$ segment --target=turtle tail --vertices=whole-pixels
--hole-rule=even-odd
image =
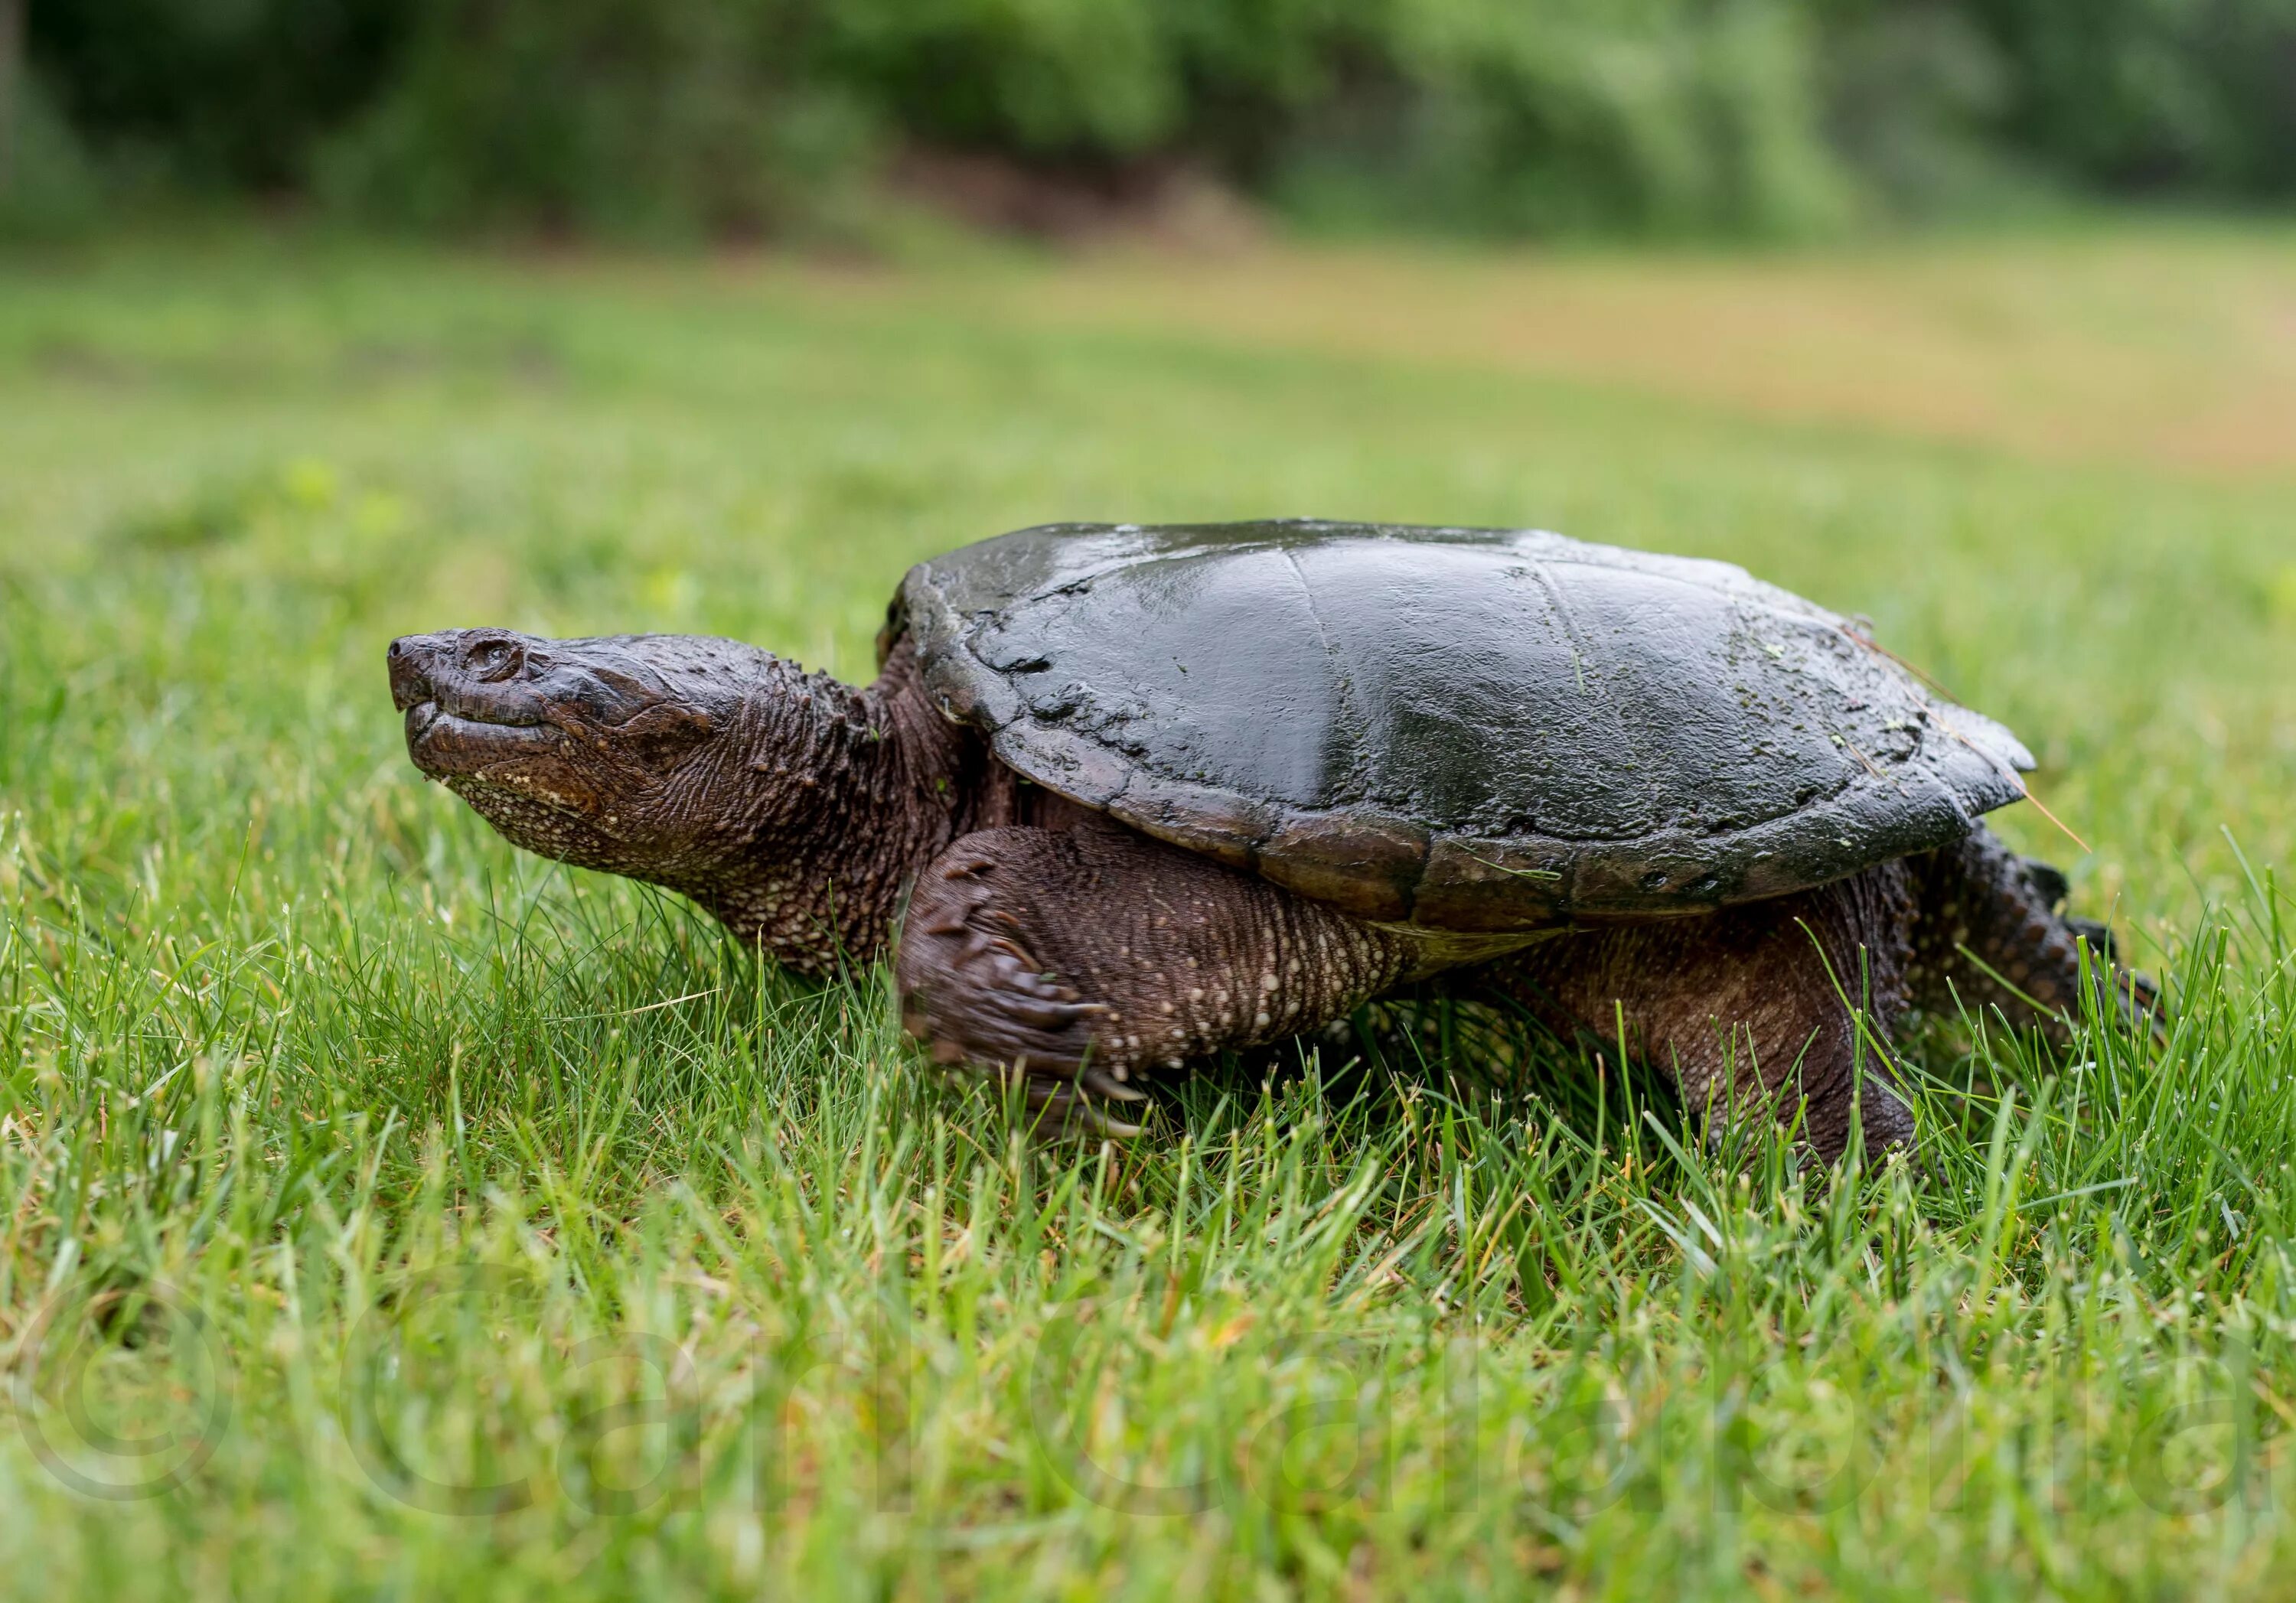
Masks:
[[[2062,911],[2070,886],[2062,871],[2038,859],[2019,856],[1980,825],[1957,843],[1910,860],[1915,874],[1917,911],[1908,977],[1915,1007],[1937,1016],[1966,1008],[1997,1011],[2015,1028],[2036,1028],[2062,1044],[2081,1014],[2082,948],[2087,947],[2088,982],[2095,990],[2098,1015],[2123,1027],[2161,1034],[2165,1002],[2153,980],[2122,965],[2112,930],[2101,921],[2069,916]]]

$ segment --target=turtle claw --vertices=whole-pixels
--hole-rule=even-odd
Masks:
[[[904,941],[900,964],[903,1025],[925,1043],[935,1063],[1022,1084],[1029,1108],[1047,1133],[1088,1133],[1123,1140],[1138,1134],[1140,1126],[1114,1116],[1110,1108],[1146,1100],[1147,1093],[1117,1077],[1121,1071],[1091,1062],[1094,1026],[1110,1010],[1045,967],[1021,943],[1020,925],[1008,913],[988,904],[986,887],[971,884],[958,906],[915,922]]]
[[[1121,994],[1108,996],[1089,961],[1093,944],[1066,937],[1059,916],[1033,888],[1037,879],[1008,859],[966,847],[953,848],[918,879],[895,961],[903,1026],[923,1043],[932,1061],[947,1068],[987,1075],[1023,1096],[1038,1133],[1128,1139],[1140,1133],[1137,1108],[1150,1100],[1150,1091],[1136,1082],[1145,1061],[1169,1054],[1152,1033],[1147,1042],[1119,1033],[1133,1010]],[[1038,832],[1028,831],[1019,843],[1026,846]]]
[[[1122,1103],[1146,1101],[1148,1094],[1145,1091],[1116,1080],[1105,1070],[1088,1064],[1079,1067],[1076,1083],[1095,1096],[1109,1100]]]
[[[1106,1080],[1097,1070],[1087,1070],[1077,1081],[1036,1074],[1018,1067],[962,1063],[952,1066],[1008,1087],[1019,1082],[1033,1132],[1047,1138],[1092,1134],[1113,1140],[1130,1140],[1142,1133],[1143,1126],[1117,1117],[1097,1100],[1099,1083]],[[1145,1093],[1118,1085],[1118,1091],[1128,1092],[1127,1100],[1142,1100]],[[1078,1094],[1079,1084],[1095,1093],[1094,1097]]]
[[[1115,1116],[1107,1108],[1090,1098],[1078,1094],[1075,1083],[1055,1082],[1041,1095],[1036,1087],[1043,1082],[1032,1082],[1029,1100],[1031,1110],[1040,1116],[1039,1128],[1047,1135],[1095,1135],[1116,1140],[1130,1140],[1141,1134],[1144,1127]]]

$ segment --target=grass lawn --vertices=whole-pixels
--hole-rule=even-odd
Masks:
[[[2274,871],[2296,846],[2296,235],[2142,233],[1770,260],[1253,253],[1231,260],[972,261],[918,268],[488,258],[223,239],[0,263],[0,1574],[10,1592],[48,1597],[1328,1596],[1797,1594],[1838,1587],[1920,1598],[2287,1593],[2296,1565],[2296,997]],[[882,976],[810,989],[764,970],[671,900],[518,855],[406,763],[381,663],[391,634],[455,625],[723,632],[855,676],[906,563],[1031,521],[1284,513],[1547,526],[1588,538],[1728,558],[1845,611],[2037,749],[2036,789],[2090,851],[2021,806],[2000,827],[2056,860],[2181,1002],[2164,1051],[2103,1035],[2054,1055],[1965,1018],[1915,1039],[1925,1161],[1805,1183],[1763,1140],[1682,1149],[1679,1115],[1643,1075],[1561,1046],[1502,1069],[1487,1040],[1366,1075],[1207,1076],[1128,1148],[1031,1148],[988,1095],[945,1089],[891,1028]]]

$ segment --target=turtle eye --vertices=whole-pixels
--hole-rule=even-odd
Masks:
[[[465,656],[465,668],[484,681],[498,681],[514,675],[523,664],[523,652],[515,642],[500,639],[480,641],[469,649]]]

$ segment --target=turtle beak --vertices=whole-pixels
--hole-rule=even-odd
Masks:
[[[400,637],[389,646],[387,663],[394,704],[402,712],[413,712],[432,703],[446,713],[480,722],[509,725],[533,725],[545,722],[550,709],[547,691],[530,681],[527,669],[544,643],[504,629],[471,629]]]
[[[392,642],[386,655],[393,705],[405,717],[405,733],[410,755],[419,757],[422,739],[438,717],[437,666],[440,660],[438,635],[403,636]]]
[[[409,635],[393,641],[387,650],[387,665],[394,707],[402,713],[435,699],[433,675],[438,637],[433,635]]]
[[[404,714],[407,752],[418,767],[432,777],[488,773],[505,761],[545,756],[562,745],[563,732],[550,724],[532,688],[514,682],[527,658],[529,642],[505,631],[471,630],[400,637],[388,649],[387,662],[394,705]]]

